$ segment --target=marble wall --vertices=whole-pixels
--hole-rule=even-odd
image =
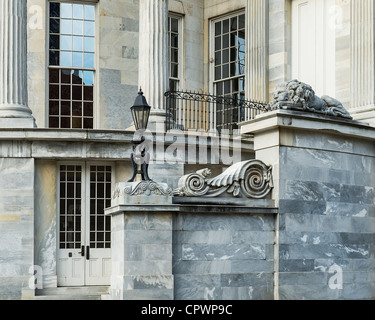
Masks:
[[[273,285],[274,257],[273,245],[274,241],[274,216],[257,214],[237,214],[234,207],[232,213],[225,214],[219,213],[198,214],[194,213],[177,213],[173,221],[173,266],[175,299],[180,300],[230,300],[273,299],[274,289]]]
[[[34,247],[34,182],[34,159],[5,157],[0,159],[0,268],[0,300],[5,299],[20,299],[22,295],[22,290],[27,289],[31,275],[28,269],[34,265],[33,257]]]

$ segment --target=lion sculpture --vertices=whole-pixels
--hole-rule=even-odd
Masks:
[[[349,119],[352,119],[352,117],[339,101],[331,97],[325,95],[320,98],[315,95],[313,88],[309,85],[297,80],[292,80],[276,87],[273,93],[273,99],[269,106],[270,110],[281,109],[289,109],[307,111]]]

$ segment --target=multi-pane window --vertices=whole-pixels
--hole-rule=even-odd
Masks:
[[[93,128],[94,100],[95,49],[95,6],[91,4],[60,2],[49,2],[49,127],[54,128]]]
[[[235,128],[238,122],[241,121],[241,102],[245,100],[245,14],[237,14],[214,21],[213,25],[214,71],[214,91],[217,96],[222,96],[233,99],[233,103],[223,103],[217,111],[217,116],[220,117],[220,123],[226,123],[230,128]]]
[[[179,90],[180,75],[181,69],[180,55],[181,51],[180,44],[180,17],[174,16],[169,16],[168,20],[169,44],[169,88],[171,91],[175,91]]]

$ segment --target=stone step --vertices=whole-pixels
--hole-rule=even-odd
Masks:
[[[66,287],[48,288],[36,290],[35,295],[35,300],[102,300],[102,295],[106,297],[109,293],[109,286],[86,286],[84,287]]]

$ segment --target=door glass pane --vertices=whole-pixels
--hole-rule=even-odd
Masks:
[[[59,203],[60,219],[59,233],[60,237],[59,242],[59,246],[61,249],[70,248],[79,248],[81,245],[81,182],[81,166],[60,166],[60,182],[59,186],[60,190],[60,199]]]
[[[111,198],[111,182],[112,168],[109,166],[90,166],[90,242],[90,248],[111,248],[110,233],[110,224],[111,222],[110,217],[105,217],[104,212],[105,208],[109,206]]]

